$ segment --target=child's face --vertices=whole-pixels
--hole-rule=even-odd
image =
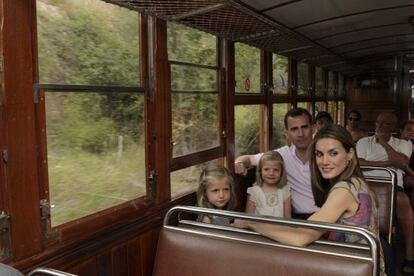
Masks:
[[[209,202],[217,208],[219,209],[223,209],[226,205],[229,202],[231,193],[230,190],[230,184],[227,178],[223,178],[215,180],[209,183],[206,191],[206,195]]]
[[[281,167],[278,161],[264,161],[262,165],[261,173],[263,182],[268,185],[275,185],[279,182],[281,173]]]

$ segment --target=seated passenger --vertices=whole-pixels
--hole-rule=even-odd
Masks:
[[[395,129],[397,125],[398,119],[394,113],[388,112],[383,112],[378,115],[376,122],[375,135],[360,139],[357,144],[357,152],[359,159],[360,165],[390,167],[396,169],[397,175],[397,183],[396,208],[397,218],[403,232],[405,243],[405,259],[403,263],[402,272],[406,273],[410,273],[414,272],[414,238],[413,234],[414,228],[414,216],[410,201],[407,195],[404,191],[403,180],[403,170],[408,166],[410,157],[412,153],[412,144],[407,141],[393,137],[392,133]],[[366,175],[378,175],[383,176],[376,170],[367,172]]]
[[[324,111],[319,111],[321,112],[318,112],[315,118],[315,132],[319,131],[322,127],[326,126],[331,125],[333,124],[333,120],[331,116],[328,112]]]
[[[378,216],[375,196],[369,189],[363,178],[358,162],[354,143],[352,138],[345,128],[337,125],[331,125],[320,130],[316,135],[313,142],[310,146],[309,156],[310,164],[312,189],[316,204],[320,209],[307,219],[313,221],[344,224],[364,227],[373,232],[379,237]],[[240,227],[247,227],[265,236],[285,244],[304,246],[320,238],[325,232],[307,228],[302,228],[237,220],[234,225]],[[353,234],[345,234],[329,233],[328,238],[336,240],[354,242],[363,242]],[[381,258],[381,274],[384,274],[384,265],[383,258]]]
[[[306,109],[300,108],[293,108],[286,113],[284,119],[285,132],[287,137],[292,143],[290,146],[284,146],[275,150],[283,157],[287,178],[287,182],[291,192],[292,212],[292,217],[299,219],[305,219],[318,209],[315,205],[310,181],[309,166],[307,151],[309,145],[312,141],[312,137],[313,127],[311,114]],[[263,153],[253,155],[247,155],[239,156],[235,161],[235,173],[245,175],[250,167],[257,165]]]
[[[237,199],[235,194],[233,178],[230,172],[223,166],[215,164],[210,164],[202,170],[199,180],[199,184],[197,192],[197,205],[200,207],[217,209],[234,211],[237,206]],[[230,222],[228,218],[217,216],[206,216],[208,215],[197,218],[198,221],[220,225],[229,225]]]
[[[270,216],[290,218],[291,216],[291,204],[289,187],[287,184],[287,179],[282,157],[277,151],[271,151],[264,154],[261,158],[257,166],[256,181],[255,185],[247,189],[248,197],[246,207],[246,212]]]
[[[355,143],[361,138],[368,136],[368,132],[360,128],[359,125],[360,121],[362,117],[361,113],[357,110],[353,110],[349,112],[346,128],[350,133]]]

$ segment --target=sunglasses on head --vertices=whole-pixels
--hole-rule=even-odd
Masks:
[[[358,121],[359,119],[360,118],[353,117],[349,117],[348,120],[351,121]]]

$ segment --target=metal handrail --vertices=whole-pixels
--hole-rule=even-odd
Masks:
[[[312,221],[300,220],[296,219],[274,218],[259,216],[251,214],[241,213],[237,212],[188,206],[177,206],[170,209],[165,216],[163,224],[165,228],[172,228],[177,229],[169,223],[173,221],[178,223],[180,220],[180,215],[183,213],[190,213],[202,215],[216,215],[233,219],[237,219],[246,220],[264,223],[277,224],[322,230],[325,231],[331,231],[351,233],[359,236],[366,240],[370,250],[370,256],[369,261],[371,261],[373,265],[373,275],[376,275],[379,270],[379,242],[373,233],[364,228],[352,226]],[[300,248],[306,251],[313,251],[306,248],[284,245],[279,245],[288,248],[294,248],[296,249]],[[209,228],[214,228],[222,230],[223,226],[213,225],[209,225]],[[233,228],[235,233],[240,231],[236,228]],[[219,235],[222,237],[229,238],[229,236]]]
[[[28,276],[42,275],[55,276],[77,276],[77,275],[61,271],[55,269],[45,268],[36,268],[29,273]]]
[[[397,176],[396,170],[392,169],[392,168],[373,166],[360,166],[360,167],[363,172],[366,171],[370,171],[377,170],[386,172],[390,175],[388,177],[380,176],[366,176],[364,175],[365,180],[385,183],[389,183],[391,186],[391,206],[389,224],[389,230],[388,235],[386,238],[389,244],[393,243],[392,242],[392,233],[393,221],[394,213],[395,197],[397,182]]]

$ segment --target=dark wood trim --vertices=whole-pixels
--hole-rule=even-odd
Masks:
[[[7,115],[4,124],[6,130],[4,147],[8,150],[9,161],[6,167],[7,175],[6,179],[7,195],[10,206],[12,237],[12,246],[15,260],[19,260],[40,252],[42,248],[41,241],[39,209],[39,197],[36,128],[34,121],[35,113],[32,94],[32,85],[37,80],[34,76],[37,72],[34,62],[35,56],[33,44],[36,14],[36,0],[22,0],[8,1],[2,0],[2,45],[4,72],[3,79],[4,111]]]
[[[380,40],[388,38],[395,38],[409,36],[414,36],[413,33],[406,33],[408,34],[404,34],[392,35],[384,36],[372,38],[367,39],[355,40],[354,41],[340,44],[334,46],[329,48],[330,50],[345,46],[354,44],[358,44],[362,42],[366,42],[371,41]]]
[[[155,148],[154,152],[155,162],[155,169],[157,177],[156,196],[156,203],[166,202],[170,200],[170,165],[172,157],[172,150],[171,143],[172,139],[171,110],[171,90],[170,83],[171,77],[170,66],[168,58],[167,39],[167,26],[166,21],[152,17],[152,21],[154,34],[153,40],[154,42],[152,51],[154,51],[154,94],[154,116],[152,137]]]
[[[179,170],[188,167],[206,162],[215,159],[222,157],[223,157],[224,153],[223,152],[223,148],[219,146],[219,147],[214,148],[194,153],[179,157],[173,158],[170,170],[173,171]]]
[[[264,96],[266,95],[246,95],[240,96],[242,95],[236,95],[234,100],[234,104],[237,105],[254,105],[265,104],[266,97]]]
[[[391,43],[385,43],[372,46],[368,46],[355,49],[346,51],[340,53],[341,55],[344,54],[354,53],[355,52],[362,51],[375,48],[388,47],[386,46],[400,45],[407,44],[412,45],[414,42],[414,40],[410,40],[412,41],[407,41]],[[381,51],[380,51],[375,54],[382,53]]]
[[[164,215],[170,208],[176,205],[194,205],[195,201],[195,194],[191,193],[176,200],[148,208],[141,215],[126,219],[119,223],[98,231],[89,233],[89,235],[78,236],[78,238],[70,243],[56,245],[49,247],[42,252],[25,259],[12,263],[13,266],[26,273],[36,267],[43,266],[64,268],[68,268],[72,264],[78,263],[85,259],[98,254],[105,248],[109,248],[128,240],[136,236],[161,227]]]
[[[235,93],[235,47],[234,42],[229,41],[225,39],[224,48],[224,58],[226,73],[226,104],[227,108],[226,117],[226,129],[227,137],[226,150],[225,154],[227,158],[226,160],[228,168],[232,171],[234,171],[235,149],[235,116],[234,109],[236,100]]]

